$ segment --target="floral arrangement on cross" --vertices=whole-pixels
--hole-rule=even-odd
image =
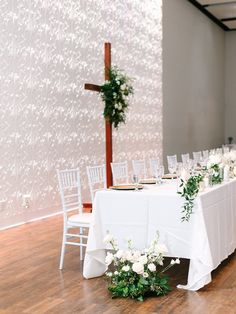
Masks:
[[[104,117],[109,119],[110,123],[114,125],[117,129],[120,123],[125,123],[126,119],[126,113],[129,106],[129,96],[133,94],[133,88],[131,85],[131,79],[127,76],[120,70],[116,67],[112,67],[109,71],[109,77],[110,79],[106,81],[101,87],[100,91],[101,97],[105,104],[104,111],[103,113]]]
[[[158,243],[159,234],[157,233],[149,248],[142,251],[136,250],[133,246],[132,241],[128,240],[127,250],[120,250],[118,247],[114,238],[111,234],[107,234],[104,240],[105,244],[110,244],[113,251],[107,253],[105,261],[108,268],[106,275],[108,282],[108,290],[112,293],[112,297],[122,297],[126,298],[129,297],[143,302],[145,296],[149,294],[153,294],[158,296],[165,295],[171,290],[169,284],[168,277],[163,274],[172,266],[180,263],[180,259],[172,259],[168,265],[164,267],[164,259],[163,254],[167,252],[166,246]]]

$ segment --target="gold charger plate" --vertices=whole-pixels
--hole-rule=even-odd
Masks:
[[[156,179],[152,178],[148,178],[150,179],[144,179],[140,180],[140,184],[156,184]]]
[[[171,178],[176,179],[177,179],[177,175],[175,174],[164,174],[166,175],[162,176],[162,179],[173,179]]]
[[[135,190],[135,185],[131,185],[132,184],[128,185],[123,185],[111,186],[110,189],[119,190]],[[138,187],[139,190],[144,188],[143,187],[143,186],[139,184]]]

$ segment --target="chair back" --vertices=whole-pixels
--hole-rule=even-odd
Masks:
[[[113,181],[114,185],[117,185],[123,183],[128,183],[128,164],[126,160],[125,162],[111,163],[112,174],[113,176]]]
[[[159,168],[160,164],[158,159],[149,159],[150,167],[150,173],[152,177],[155,177],[156,175],[157,169]]]
[[[91,197],[92,202],[93,202],[96,191],[103,189],[106,189],[106,176],[105,165],[99,165],[97,166],[88,166],[87,168],[87,172],[89,185]]]
[[[168,155],[167,157],[167,161],[168,165],[172,164],[177,165],[178,161],[177,160],[177,155]]]
[[[201,161],[202,155],[201,151],[197,151],[199,152],[193,152],[193,159],[195,163],[199,163]]]
[[[75,210],[76,210],[80,213],[82,213],[83,212],[81,196],[81,189],[80,174],[79,169],[72,169],[70,170],[57,170],[57,174],[60,194],[61,198],[62,207],[64,215],[64,219],[65,217],[67,220],[67,215],[68,211]]]
[[[184,165],[189,163],[190,157],[189,153],[185,153],[187,154],[183,154],[181,155],[182,161],[182,162]]]
[[[203,159],[205,159],[205,160],[209,158],[209,151],[207,150],[203,150],[202,153]]]
[[[132,160],[133,171],[135,175],[136,175],[140,178],[144,178],[143,179],[147,177],[146,166],[144,158],[143,160]]]

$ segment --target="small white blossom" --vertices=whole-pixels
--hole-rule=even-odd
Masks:
[[[156,271],[156,267],[154,263],[150,263],[149,265],[148,263],[148,269],[152,272]]]
[[[138,262],[137,262],[133,264],[132,269],[132,270],[138,274],[143,274],[144,270],[144,267],[142,263]]]
[[[147,272],[144,272],[143,275],[144,278],[147,278],[149,276]]]
[[[108,272],[105,274],[109,277],[112,277],[112,272]]]
[[[118,250],[116,254],[116,256],[119,260],[120,259],[124,257],[124,251],[122,250]]]
[[[115,270],[114,275],[118,275],[119,273],[120,272],[116,271]]]
[[[128,272],[130,270],[130,266],[128,265],[126,265],[122,267],[122,270],[126,272]]]
[[[138,262],[143,264],[143,265],[147,264],[147,262],[148,260],[146,255],[141,255],[138,260]]]

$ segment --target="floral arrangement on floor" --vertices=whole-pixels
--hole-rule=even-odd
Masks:
[[[125,123],[126,117],[126,112],[129,106],[128,97],[133,94],[133,88],[130,83],[131,83],[131,79],[127,76],[120,70],[116,67],[112,67],[109,72],[110,79],[103,84],[100,91],[101,97],[105,104],[104,113],[103,112],[104,117],[109,119],[110,123],[114,125],[117,129],[120,123]]]
[[[181,181],[180,188],[183,190],[181,191],[176,192],[182,196],[185,200],[182,211],[183,215],[181,218],[182,221],[189,221],[191,214],[193,213],[194,201],[198,194],[200,188],[200,184],[203,180],[204,178],[202,174],[192,175],[186,182],[182,178]]]
[[[159,234],[157,233],[149,248],[143,251],[136,250],[133,246],[132,241],[128,240],[127,250],[119,250],[115,240],[111,234],[109,234],[105,237],[104,242],[111,245],[111,247],[114,251],[114,253],[108,252],[106,256],[106,264],[108,268],[106,275],[108,282],[108,289],[111,293],[113,297],[120,297],[136,299],[136,300],[143,301],[145,296],[149,294],[154,294],[158,296],[165,295],[171,290],[168,281],[168,277],[164,275],[164,272],[174,265],[180,263],[179,259],[172,259],[170,263],[165,267],[163,267],[164,263],[164,259],[163,254],[168,251],[164,245],[158,243]]]

